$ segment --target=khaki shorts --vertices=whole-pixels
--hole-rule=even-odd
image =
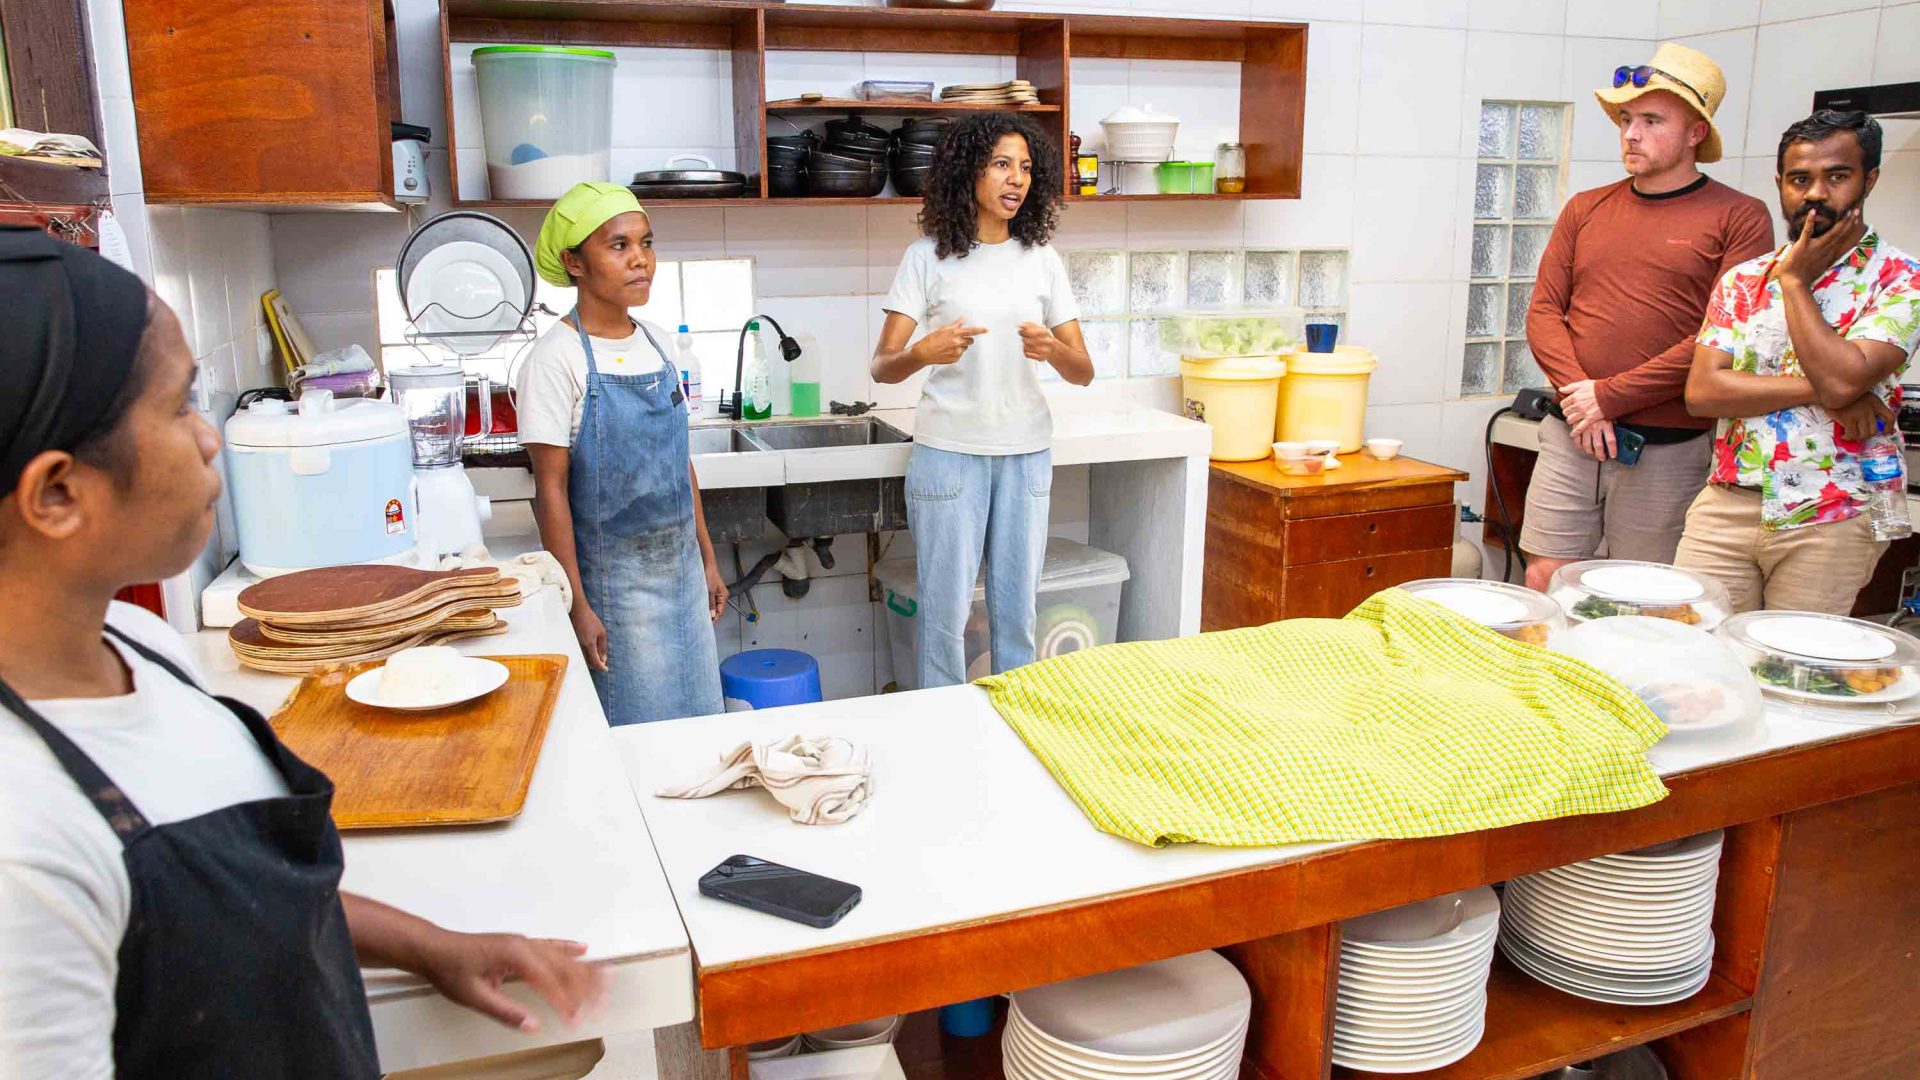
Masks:
[[[1709,476],[1712,444],[1709,432],[1685,443],[1647,446],[1637,464],[1628,466],[1612,461],[1601,463],[1574,444],[1568,424],[1549,416],[1540,423],[1540,450],[1528,491],[1519,545],[1527,555],[1566,560],[1589,560],[1604,551],[1609,558],[1671,563],[1681,536],[1687,510]]]
[[[1686,516],[1685,530],[1674,564],[1708,575],[1724,584],[1736,612],[1760,609],[1806,611],[1848,616],[1859,592],[1869,581],[1889,542],[1872,540],[1870,522],[1866,516],[1781,530],[1768,530],[1761,525],[1762,495],[1752,489],[1715,485],[1701,492]]]

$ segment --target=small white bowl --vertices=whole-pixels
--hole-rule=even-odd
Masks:
[[[1366,450],[1375,458],[1382,461],[1391,460],[1398,456],[1404,445],[1403,440],[1388,438],[1375,438],[1366,440],[1365,445]]]
[[[1272,444],[1273,455],[1277,459],[1304,456],[1307,452],[1307,444],[1295,441],[1277,441]]]

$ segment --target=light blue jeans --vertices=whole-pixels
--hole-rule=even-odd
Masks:
[[[1035,654],[1036,598],[1047,535],[1052,477],[1051,451],[1009,456],[982,456],[915,446],[906,475],[907,509],[917,560],[918,685],[923,689],[967,682],[966,639],[974,591],[984,554],[989,645],[995,674],[1031,663]]]

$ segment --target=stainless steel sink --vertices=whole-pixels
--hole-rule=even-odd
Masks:
[[[907,527],[903,477],[873,479],[792,483],[767,491],[766,515],[787,538],[798,539],[899,530]],[[743,429],[747,440],[766,450],[805,450],[905,444],[911,439],[897,428],[870,417],[831,420],[758,424]]]
[[[763,537],[767,521],[767,487],[745,487],[741,488],[715,488],[701,491],[702,505],[709,535],[715,543],[755,541]],[[730,453],[761,452],[763,447],[748,440],[740,430],[732,427],[694,427],[689,430],[689,451],[694,456]]]
[[[750,441],[740,429],[728,427],[694,427],[689,430],[690,454],[695,455],[747,452],[758,452],[767,448]]]
[[[741,432],[746,440],[762,450],[794,450],[907,443],[910,439],[903,432],[875,418],[864,417],[851,419],[757,424]]]

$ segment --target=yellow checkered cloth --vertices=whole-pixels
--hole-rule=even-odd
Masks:
[[[1182,842],[1255,846],[1322,840],[1405,838],[1466,832],[1564,816],[1625,810],[1661,800],[1667,792],[1644,755],[1667,729],[1632,692],[1587,664],[1499,635],[1431,602],[1393,588],[1378,594],[1340,620],[1302,619],[1169,641],[1122,644],[1073,653],[981,680],[995,707],[1101,830],[1151,846]]]

